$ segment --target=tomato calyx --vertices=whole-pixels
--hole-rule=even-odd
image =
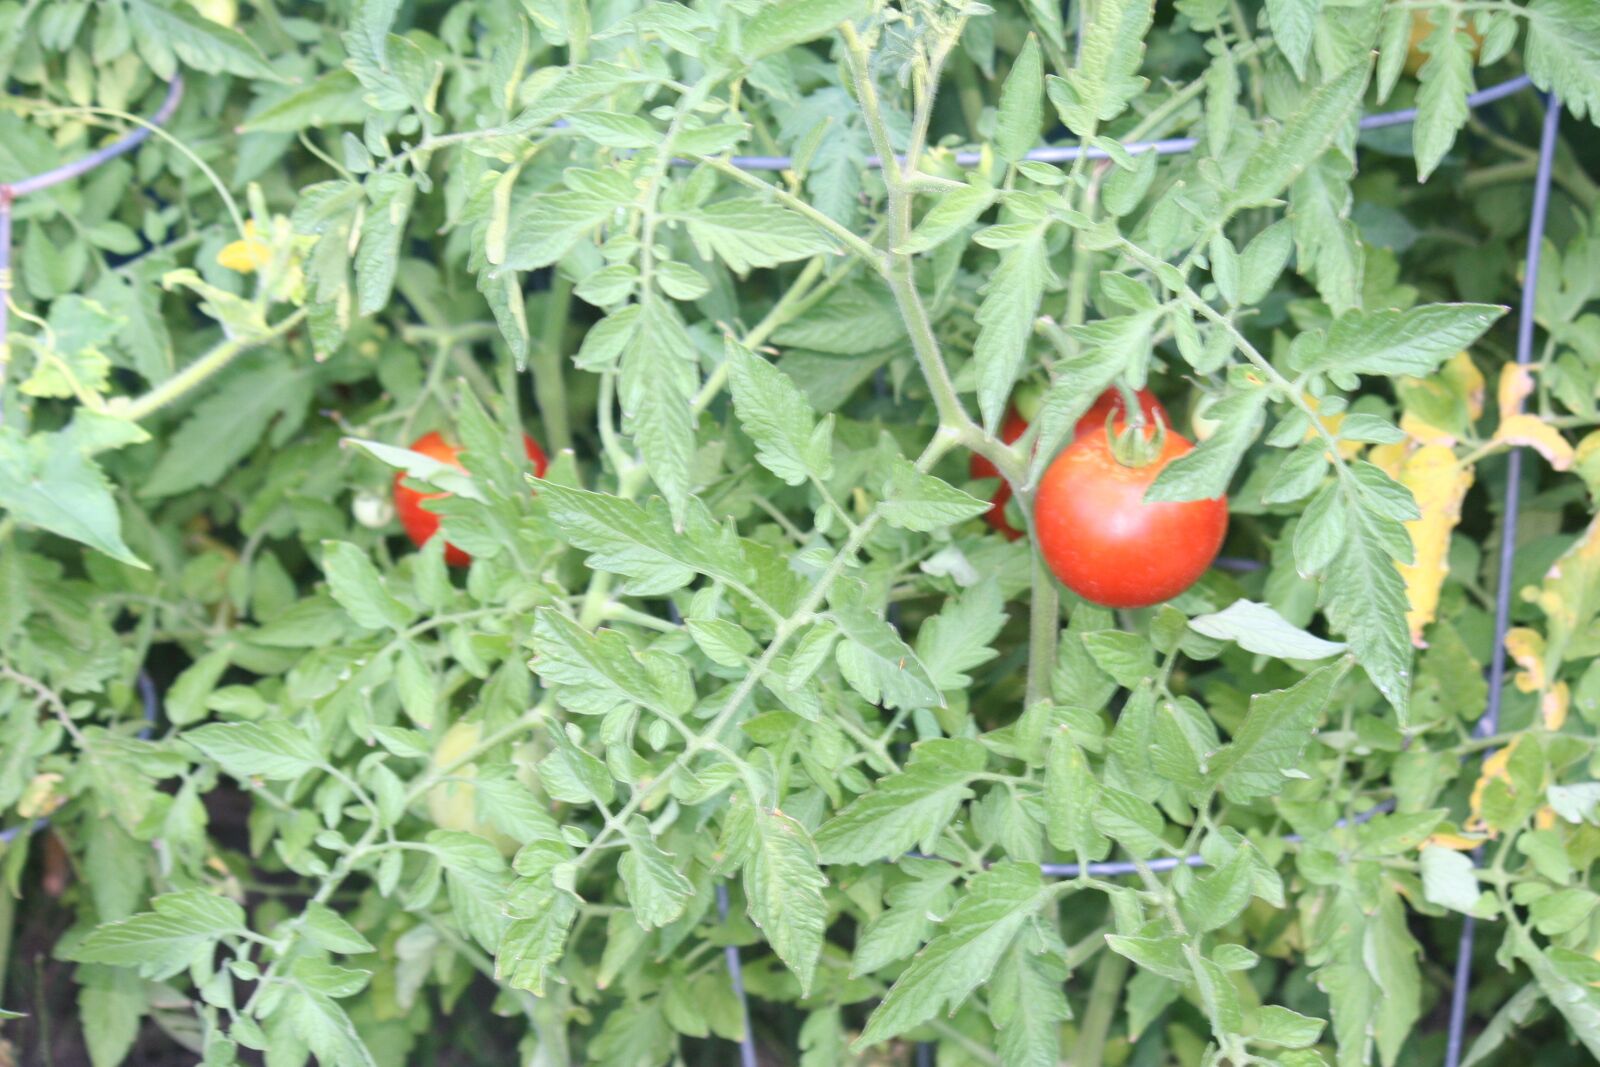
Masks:
[[[1163,413],[1159,408],[1153,411],[1148,422],[1131,389],[1119,382],[1116,387],[1123,397],[1123,417],[1115,419],[1107,419],[1104,428],[1111,456],[1122,466],[1136,469],[1150,465],[1161,456],[1165,447],[1168,430]]]

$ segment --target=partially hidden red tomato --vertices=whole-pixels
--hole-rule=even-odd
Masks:
[[[1122,396],[1116,388],[1105,390],[1074,427],[1074,437],[1079,438],[1092,431],[1102,432],[1107,419],[1114,416],[1120,418],[1123,410]],[[1005,506],[1013,494],[1010,485],[1002,482],[984,519],[996,530],[1013,541],[1024,534],[1010,525],[1005,516]],[[1007,444],[1012,444],[1022,436],[1030,424],[1014,409],[1010,409],[1001,427],[1001,438]],[[1153,423],[1158,412],[1164,423],[1169,421],[1164,407],[1149,389],[1140,389],[1137,396],[1147,423]],[[997,468],[987,459],[974,454],[969,462],[969,476],[974,479],[1000,477]]]
[[[1034,512],[1039,549],[1051,570],[1068,588],[1088,600],[1112,608],[1144,607],[1165,601],[1187,589],[1199,579],[1218,554],[1228,526],[1227,498],[1180,502],[1145,502],[1142,496],[1169,462],[1193,450],[1192,442],[1169,430],[1159,454],[1144,466],[1127,466],[1117,460],[1104,433],[1086,434],[1067,447],[1047,469],[1035,497]],[[1148,427],[1143,433],[1148,441],[1154,431]]]
[[[1005,516],[1005,506],[1013,494],[1010,485],[1002,480],[996,495],[992,499],[992,506],[985,515],[986,521],[996,530],[1011,540],[1019,539],[1023,533],[1010,525]],[[1001,438],[1007,444],[1013,444],[1026,430],[1029,424],[1014,409],[1007,413],[1001,428]],[[969,465],[970,478],[999,478],[999,470],[987,459],[978,455],[972,455]]]
[[[450,496],[445,492],[425,492],[405,486],[405,471],[397,471],[393,483],[393,496],[396,509],[404,530],[413,543],[420,547],[437,533],[441,520],[438,514],[423,507],[423,502]],[[429,432],[410,445],[411,450],[464,470],[458,458],[459,449],[445,440],[438,432]],[[524,434],[525,451],[534,468],[536,476],[543,477],[548,465],[547,457],[539,445],[528,435]],[[467,566],[471,560],[470,555],[453,545],[446,543],[445,560],[451,566]]]

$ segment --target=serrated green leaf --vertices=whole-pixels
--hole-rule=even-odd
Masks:
[[[981,746],[969,740],[935,739],[914,745],[911,760],[902,771],[879,780],[873,790],[855,800],[821,826],[814,837],[823,863],[864,863],[896,857],[919,843],[931,844],[965,799],[972,797],[967,783],[982,770],[987,758]]]
[[[1347,661],[1321,667],[1290,688],[1252,696],[1248,713],[1232,741],[1214,757],[1210,770],[1214,780],[1231,802],[1242,803],[1278,793],[1288,781],[1284,772],[1295,768],[1319,718],[1328,703],[1335,688],[1350,668]]]
[[[974,877],[935,937],[902,975],[873,1013],[854,1047],[858,1049],[895,1037],[946,1011],[954,1011],[976,988],[987,980],[1024,926],[1052,896],[1051,889],[1042,882],[1037,865],[1005,861]]]
[[[248,782],[251,778],[278,779],[294,779],[322,764],[322,757],[303,730],[286,721],[269,721],[206,725],[183,733],[183,738],[237,779]]]

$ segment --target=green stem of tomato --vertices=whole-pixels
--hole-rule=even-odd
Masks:
[[[140,421],[201,385],[223,369],[244,352],[279,339],[297,327],[308,315],[308,308],[300,308],[260,334],[226,338],[203,356],[158,386],[123,406],[108,405],[108,413],[119,416],[129,421]]]
[[[1088,1005],[1084,1013],[1070,1062],[1073,1067],[1095,1067],[1102,1063],[1105,1044],[1128,975],[1129,963],[1127,958],[1106,948],[1100,954],[1092,980]]]
[[[534,393],[548,447],[555,453],[572,449],[572,440],[565,387],[563,341],[571,306],[572,282],[558,270],[545,300],[539,340],[532,355]]]

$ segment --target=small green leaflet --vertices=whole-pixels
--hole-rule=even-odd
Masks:
[[[387,307],[392,293],[407,221],[418,188],[412,180],[396,173],[386,172],[372,176],[365,185],[370,199],[354,261],[359,312],[370,315]]]
[[[283,719],[259,722],[221,723],[209,724],[183,733],[183,738],[230,774],[243,782],[253,778],[274,779],[293,779],[323,764],[323,758],[303,729]]]
[[[1243,803],[1280,792],[1288,780],[1284,772],[1295,768],[1335,688],[1351,667],[1348,659],[1320,668],[1290,688],[1254,695],[1244,721],[1231,742],[1213,758],[1209,772],[1230,802]]]
[[[965,672],[992,660],[997,655],[991,645],[1006,621],[1003,601],[997,583],[983,582],[946,601],[939,614],[925,621],[918,630],[916,649],[918,660],[925,665],[935,686],[942,691],[961,689],[971,685],[971,679]]]
[[[995,201],[998,191],[975,173],[971,177],[972,184],[941,191],[939,197],[904,241],[895,251],[902,254],[915,254],[929,251],[960,233],[979,218]],[[779,330],[779,340],[798,332],[797,327]],[[903,328],[896,317],[891,324],[893,334],[897,337]],[[805,323],[807,317],[798,321],[802,327]]]
[[[1054,945],[1038,952],[1023,939],[1017,938],[1002,958],[993,976],[987,1001],[991,1018],[999,1029],[998,1049],[1002,1063],[1019,1067],[1053,1067],[1060,1062],[1061,1023],[1073,1016],[1064,990],[1069,974],[1066,960]]]
[[[167,448],[139,489],[141,497],[164,498],[218,483],[242,463],[264,438],[279,447],[293,438],[309,412],[317,377],[314,369],[263,355],[245,360],[230,370],[216,388],[193,405],[176,433],[167,438]]]
[[[1248,160],[1230,192],[1226,214],[1230,215],[1242,208],[1264,205],[1274,200],[1326,151],[1353,116],[1360,102],[1370,71],[1370,63],[1363,59],[1309,95],[1299,111],[1289,120],[1276,138],[1261,143]]]
[[[1266,8],[1270,19],[1273,41],[1293,68],[1297,78],[1304,80],[1317,18],[1324,0],[1266,0]]]
[[[1201,634],[1221,640],[1232,640],[1250,652],[1286,659],[1316,660],[1329,657],[1345,650],[1345,644],[1318,638],[1291,624],[1270,606],[1248,600],[1238,600],[1220,612],[1198,616],[1189,621],[1190,627]]]
[[[1555,93],[1576,117],[1582,118],[1587,114],[1592,121],[1600,118],[1600,7],[1589,0],[1533,0],[1523,11],[1529,22],[1526,56],[1527,73],[1542,91]]]
[[[871,7],[865,0],[780,0],[762,8],[742,29],[740,55],[747,64],[753,64],[764,57],[826,35],[841,23],[863,17]]]
[[[1395,548],[1410,553],[1410,542],[1400,521],[1364,506],[1350,508],[1346,522],[1321,524],[1343,532],[1343,543],[1329,564],[1323,589],[1325,614],[1334,630],[1343,634],[1365,672],[1395,709],[1401,726],[1408,724],[1413,651],[1406,616],[1409,605],[1404,585],[1396,566]],[[1296,530],[1296,559],[1301,559],[1300,530]],[[1313,519],[1309,509],[1301,521],[1301,530]]]
[[[1472,857],[1448,848],[1432,846],[1421,849],[1419,857],[1424,896],[1429,902],[1467,914],[1473,913],[1479,896],[1479,890]]]
[[[730,836],[747,834],[751,847],[743,867],[743,881],[749,917],[762,930],[772,948],[799,979],[803,995],[809,995],[823,943],[828,910],[822,892],[829,882],[818,868],[817,850],[804,825],[778,810],[755,806],[741,797],[729,819],[739,824],[739,830],[729,829]]]
[[[1472,76],[1473,57],[1462,40],[1463,26],[1457,21],[1471,18],[1443,8],[1435,12],[1436,27],[1426,41],[1432,53],[1419,72],[1421,88],[1418,94],[1418,115],[1413,127],[1413,140],[1419,178],[1423,182],[1432,174],[1452,146],[1460,129],[1465,125],[1470,113],[1466,99],[1474,88]]]
[[[545,683],[559,688],[562,706],[580,714],[604,714],[623,703],[637,704],[681,715],[687,708],[673,703],[671,694],[652,677],[643,662],[636,657],[626,638],[616,630],[603,629],[592,635],[559,611],[549,607],[538,609],[534,626],[533,643],[535,657],[531,665]]]
[[[1295,238],[1297,271],[1314,283],[1321,298],[1337,315],[1353,310],[1361,304],[1361,281],[1364,270],[1364,248],[1355,224],[1349,218],[1354,203],[1350,185],[1350,164],[1340,153],[1327,153],[1300,176],[1289,189],[1289,220]],[[1409,22],[1409,15],[1399,8],[1394,10]]]
[[[245,34],[205,18],[190,3],[162,6],[149,0],[129,0],[128,16],[140,54],[158,77],[169,82],[177,71],[178,60],[188,67],[211,74],[229,73],[245,78],[281,83],[288,82],[268,62],[254,42]]]
[[[627,576],[630,596],[657,596],[679,589],[699,574],[744,585],[753,581],[756,573],[745,559],[739,540],[729,529],[715,524],[697,500],[688,506],[684,531],[678,533],[659,502],[647,507],[615,497],[547,482],[539,487],[540,498],[567,541],[588,554],[587,563],[591,568]]]
[[[563,191],[534,193],[515,205],[511,213],[512,227],[507,240],[507,255],[502,268],[514,270],[530,270],[553,264],[568,252],[583,237],[607,218],[621,203],[593,192]]]
[[[1036,865],[1006,861],[974,877],[938,933],[901,976],[872,1015],[854,1047],[860,1049],[897,1036],[945,1012],[952,1012],[980,985],[987,981],[1021,930],[1054,895],[1054,888],[1045,884]]]
[[[1144,56],[1144,38],[1150,28],[1154,11],[1154,0],[1101,0],[1093,6],[1089,25],[1085,27],[1077,63],[1065,78],[1050,77],[1049,94],[1064,124],[1082,139],[1094,136],[1101,123],[1116,118],[1145,87],[1148,81],[1137,74]]]
[[[889,477],[879,509],[885,522],[894,527],[920,532],[932,532],[976,517],[989,510],[990,503],[972,496],[937,477],[920,471],[907,459],[896,456],[892,463]]]
[[[934,916],[945,914],[954,898],[953,883],[959,872],[957,868],[941,861],[903,858],[895,865],[909,877],[886,890],[885,899],[888,906],[861,929],[856,939],[851,966],[852,977],[875,973],[888,964],[911,956],[934,931]]]
[[[1042,96],[1043,92],[1041,51],[1037,38],[1030,33],[1003,85],[995,120],[994,149],[997,157],[1007,163],[1016,163],[1038,142],[1043,118]]]
[[[1046,284],[1053,277],[1045,254],[1044,225],[1031,228],[1026,235],[1002,250],[1000,261],[985,285],[984,298],[975,316],[979,330],[974,352],[978,382],[979,405],[986,427],[993,431],[999,424],[1025,360],[1026,349]]]
[[[531,917],[514,919],[502,933],[495,960],[495,978],[509,983],[512,987],[527,990],[538,996],[543,996],[552,967],[562,957],[567,935],[577,915],[578,902],[571,894],[551,889],[533,906],[525,909]]]
[[[406,476],[457,496],[481,502],[486,498],[471,476],[459,468],[413,450],[358,438],[345,438],[344,443],[358,447],[381,462],[405,472]]]
[[[636,815],[625,825],[624,834],[628,847],[619,864],[619,871],[637,922],[647,930],[668,924],[677,918],[694,892],[693,884],[674,866],[672,855],[663,851],[651,836],[649,826],[641,816]]]
[[[832,474],[832,417],[818,422],[809,403],[787,374],[730,338],[725,347],[731,391],[740,425],[757,445],[757,460],[788,485],[800,485],[810,477],[825,482]]]
[[[210,954],[217,940],[246,931],[245,911],[235,902],[204,890],[193,889],[156,896],[151,902],[154,911],[140,913],[122,921],[101,925],[89,933],[71,952],[78,962],[137,967],[142,975],[158,979],[169,977],[189,966],[201,953]]]
[[[889,623],[870,611],[857,607],[836,607],[831,614],[843,637],[835,648],[836,661],[847,682],[866,700],[893,708],[935,707],[943,705],[943,699],[924,666]]]
[[[334,1067],[377,1067],[366,1042],[345,1010],[327,993],[311,988],[303,979],[293,985],[280,1011],[293,1020],[295,1031],[307,1044],[319,1062]]]
[[[1312,373],[1334,370],[1347,373],[1390,376],[1424,376],[1434,373],[1443,360],[1472,346],[1508,309],[1501,306],[1477,304],[1432,304],[1405,310],[1385,310],[1369,313],[1349,312],[1336,319],[1324,339],[1321,334],[1302,334],[1292,355],[1299,368]]]
[[[690,495],[690,471],[695,441],[690,397],[698,382],[697,353],[680,316],[669,301],[648,293],[638,322],[638,343],[630,348],[622,362],[618,393],[625,416],[625,429],[634,436],[653,480],[667,501],[676,525],[684,522]]]
[[[18,521],[75,540],[124,563],[143,569],[145,565],[122,540],[121,520],[110,485],[101,470],[78,448],[67,434],[53,433],[23,437],[13,426],[0,427],[0,506]]]
[[[1233,394],[1216,404],[1209,416],[1217,420],[1216,431],[1195,449],[1171,461],[1159,474],[1144,497],[1147,502],[1215,499],[1224,495],[1245,452],[1255,440],[1264,421],[1267,390],[1263,388],[1248,388]]]
[[[1569,974],[1555,963],[1558,953],[1568,957],[1576,955],[1570,951],[1557,948],[1542,953],[1523,933],[1513,928],[1509,936],[1517,956],[1527,964],[1545,995],[1564,1017],[1575,1034],[1591,1056],[1600,1058],[1600,994],[1586,982]]]
[[[915,745],[905,770],[881,779],[874,790],[853,801],[817,830],[816,843],[823,863],[863,863],[894,858],[920,843],[928,850],[962,803],[973,795],[967,783],[984,768],[987,756],[981,745],[969,740],[935,738]]]
[[[325,541],[322,563],[332,594],[358,624],[369,629],[404,629],[415,616],[416,612],[389,593],[382,577],[375,566],[362,550],[349,542]]]
[[[795,212],[754,196],[732,198],[698,206],[693,211],[673,218],[684,225],[703,258],[716,256],[742,277],[754,268],[764,268],[826,252],[833,248],[833,244],[820,229]]]

